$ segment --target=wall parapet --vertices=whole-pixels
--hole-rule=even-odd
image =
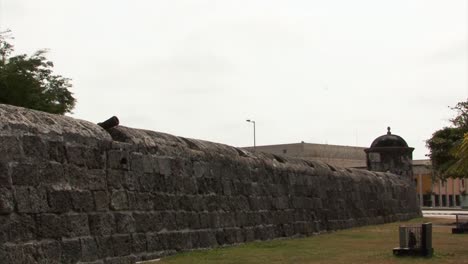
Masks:
[[[155,258],[178,251],[286,237],[309,235],[338,229],[410,219],[421,215],[412,183],[398,175],[354,169],[342,169],[322,163],[262,153],[253,153],[226,145],[174,136],[168,134],[119,126],[106,131],[90,122],[0,104],[0,233],[0,258],[6,263],[126,263]]]

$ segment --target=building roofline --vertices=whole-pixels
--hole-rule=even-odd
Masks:
[[[368,147],[354,146],[344,145],[326,144],[314,143],[301,142],[297,143],[287,143],[279,144],[263,145],[259,145],[255,146],[258,148],[263,147],[274,147],[283,146],[300,145],[307,144],[305,145],[322,146],[343,147],[362,149],[364,149]],[[239,147],[242,148],[255,148],[252,146],[246,146],[244,147]]]

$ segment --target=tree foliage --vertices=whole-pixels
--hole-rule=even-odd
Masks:
[[[456,146],[452,152],[455,158],[455,162],[447,169],[447,173],[448,175],[452,175],[460,177],[467,177],[468,173],[468,133],[465,133],[462,142],[457,146]]]
[[[7,32],[0,32],[0,103],[14,105],[38,110],[56,114],[64,114],[70,112],[74,107],[76,101],[72,94],[69,90],[72,86],[69,79],[58,75],[54,75],[52,69],[54,64],[45,57],[47,50],[40,50],[29,56],[25,54],[11,56],[14,50],[13,45],[7,42]]]
[[[455,118],[451,119],[452,126],[443,128],[434,132],[431,138],[426,141],[426,144],[430,151],[429,157],[431,158],[432,164],[439,177],[443,178],[452,177],[468,177],[468,137],[464,137],[468,131],[468,101],[460,102],[455,106],[450,109],[457,111]]]

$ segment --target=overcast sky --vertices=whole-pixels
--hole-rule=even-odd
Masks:
[[[390,1],[362,0],[293,1],[251,0],[184,1],[180,0],[139,1],[121,0],[0,0],[0,30],[12,29],[16,53],[30,53],[43,48],[51,49],[47,57],[55,63],[55,72],[72,79],[74,96],[79,100],[72,116],[98,123],[113,115],[119,116],[122,125],[159,131],[185,137],[201,139],[237,146],[253,145],[253,127],[246,119],[256,120],[257,145],[306,142],[368,147],[376,137],[386,133],[386,126],[392,126],[392,132],[401,136],[414,148],[414,159],[426,158],[425,140],[436,130],[449,125],[448,119],[455,114],[448,108],[468,97],[467,71],[468,58],[467,27],[468,4],[466,0],[394,0]]]

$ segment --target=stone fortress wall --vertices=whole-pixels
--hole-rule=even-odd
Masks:
[[[89,122],[0,104],[0,255],[1,263],[127,263],[154,258],[179,251],[254,241],[313,234],[350,227],[410,219],[421,215],[412,183],[398,175],[353,169],[341,169],[323,163],[287,158],[281,156],[250,152],[224,145],[120,126],[107,131]]]

